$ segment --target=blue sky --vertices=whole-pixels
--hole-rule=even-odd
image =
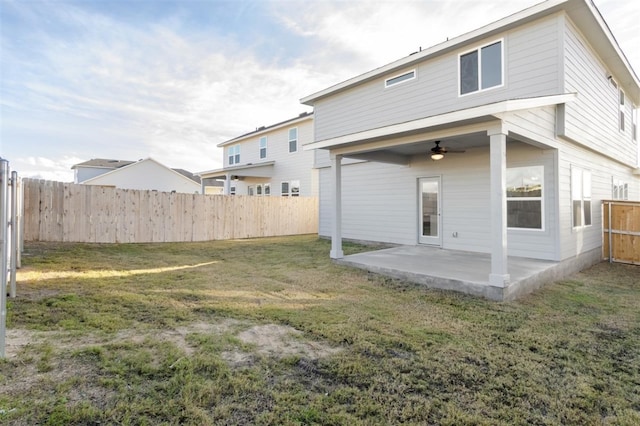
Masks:
[[[494,1],[490,0],[397,0],[288,0],[220,1],[117,0],[83,1],[0,0],[0,155],[23,175],[66,181],[73,180],[71,165],[92,158],[112,158],[130,160],[151,157],[169,166],[196,171],[220,168],[222,157],[218,143],[251,130],[295,116],[310,109],[298,103],[300,98],[366,71],[461,34],[535,4],[537,0]],[[598,0],[594,1],[638,74],[640,67],[640,3],[636,0]]]

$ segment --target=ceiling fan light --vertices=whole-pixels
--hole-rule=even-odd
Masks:
[[[434,161],[440,160],[444,158],[444,154],[442,153],[435,153],[431,154],[431,159]]]

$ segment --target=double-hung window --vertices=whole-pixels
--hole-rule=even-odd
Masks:
[[[231,165],[239,164],[240,162],[240,145],[235,145],[228,148],[228,164]]]
[[[298,142],[298,129],[296,128],[290,128],[288,132],[288,137],[289,151],[290,153],[297,152],[298,146],[297,148]]]
[[[530,229],[539,230],[544,229],[544,205],[543,201],[544,175],[544,166],[530,166],[528,167],[507,168],[507,224],[508,228]]]
[[[290,192],[289,191],[289,182],[281,182],[281,195],[284,196],[289,196]]]
[[[625,130],[625,95],[623,91],[619,89],[619,130],[622,132],[626,131]]]
[[[459,77],[460,95],[476,92],[503,85],[503,42],[500,40],[459,55]]]
[[[592,224],[591,200],[591,172],[577,167],[571,167],[571,187],[572,209],[572,223],[574,228],[579,228],[589,226]]]
[[[264,185],[264,195],[266,196],[270,195],[270,185],[271,184],[267,183],[265,184]]]
[[[264,160],[267,156],[267,138],[268,137],[264,136],[259,138],[259,158]]]
[[[256,195],[261,196],[263,192],[263,186],[260,184],[259,183],[256,187]]]
[[[294,180],[290,182],[291,195],[292,197],[296,197],[300,195],[300,181],[298,180]]]

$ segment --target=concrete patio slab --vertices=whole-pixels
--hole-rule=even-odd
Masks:
[[[599,262],[601,258],[599,250],[563,262],[559,262],[508,256],[508,271],[510,275],[510,281],[507,287],[490,286],[489,279],[491,264],[491,254],[449,250],[427,246],[401,246],[385,249],[351,255],[336,260],[336,263],[366,270],[371,272],[420,284],[433,288],[457,291],[487,298],[493,300],[511,300],[531,292],[547,283],[558,279]]]

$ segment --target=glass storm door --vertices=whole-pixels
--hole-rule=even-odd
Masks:
[[[442,237],[441,226],[441,194],[440,196],[441,181],[440,177],[432,177],[428,178],[421,178],[418,180],[419,228],[419,243],[441,246]]]

